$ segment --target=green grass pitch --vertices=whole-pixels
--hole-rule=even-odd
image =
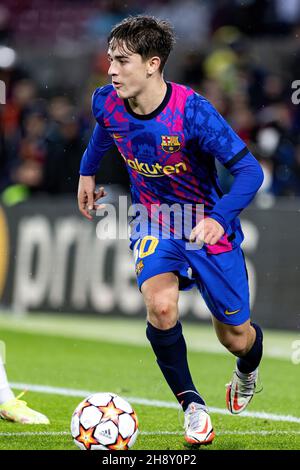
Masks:
[[[156,400],[174,403],[174,398],[164,381],[156,364],[151,348],[146,344],[132,344],[131,338],[124,337],[124,341],[108,340],[60,334],[50,331],[27,331],[10,326],[9,322],[0,320],[0,339],[5,342],[7,350],[7,370],[10,382],[34,384],[95,392],[111,391],[125,397],[136,397],[150,400],[147,405],[131,403],[138,415],[140,434],[134,447],[137,450],[185,450],[182,425],[184,416],[177,409],[156,406],[150,402]],[[267,418],[233,416],[214,411],[211,415],[216,434],[215,442],[202,451],[257,449],[300,449],[300,364],[296,365],[286,358],[265,357],[261,366],[261,376],[264,390],[254,398],[246,411],[270,413]],[[52,423],[48,426],[32,426],[0,421],[0,449],[35,450],[76,449],[70,434],[70,419],[77,404],[86,397],[35,392],[29,390],[24,397],[30,406],[46,414]],[[194,381],[210,407],[225,410],[225,383],[229,381],[234,367],[234,358],[228,353],[193,351],[189,352],[189,361]],[[288,415],[298,418],[298,422],[288,422]],[[282,415],[282,421],[275,421],[273,415]],[[130,319],[128,330],[124,332],[125,337],[130,331]],[[101,329],[101,318],[97,322]],[[59,319],[56,326],[59,331]]]

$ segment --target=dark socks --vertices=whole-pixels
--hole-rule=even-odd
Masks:
[[[157,358],[157,362],[168,384],[179,402],[185,411],[191,402],[196,402],[205,406],[205,403],[194,386],[190,373],[187,361],[187,353],[186,344],[183,336],[181,323],[179,322],[173,327],[167,330],[161,330],[155,327],[148,322],[146,332],[147,337]]]
[[[238,358],[237,363],[237,367],[240,372],[248,374],[254,371],[258,366],[261,360],[263,351],[263,334],[261,328],[256,323],[250,323],[256,331],[256,338],[252,347],[245,356]]]

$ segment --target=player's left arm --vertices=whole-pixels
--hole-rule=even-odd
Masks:
[[[225,232],[224,227],[213,218],[209,217],[203,219],[195,226],[191,232],[190,237],[190,242],[197,242],[201,246],[203,242],[210,245],[214,245],[218,242]]]
[[[191,241],[202,241],[211,245],[216,244],[226,231],[232,220],[239,215],[242,210],[248,206],[253,199],[263,181],[263,172],[261,167],[255,158],[247,148],[245,144],[237,135],[229,125],[209,102],[198,97],[198,111],[195,116],[196,122],[196,128],[199,134],[199,145],[201,149],[215,157],[227,168],[234,177],[234,181],[229,193],[222,196],[215,205],[209,217],[201,221],[193,230],[190,237]]]

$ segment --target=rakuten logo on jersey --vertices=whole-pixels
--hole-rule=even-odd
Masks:
[[[131,169],[137,171],[138,173],[148,177],[159,177],[182,173],[187,172],[187,165],[183,162],[179,162],[172,165],[162,165],[157,162],[152,164],[141,162],[136,158],[134,160],[130,159],[126,159],[123,155],[123,157],[126,163]]]

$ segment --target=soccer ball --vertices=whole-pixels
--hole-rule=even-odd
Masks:
[[[136,440],[138,433],[138,420],[136,414],[129,403],[125,400],[117,395],[112,393],[97,393],[89,396],[77,406],[72,416],[71,423],[71,431],[75,444],[82,450],[127,450],[133,446]]]

